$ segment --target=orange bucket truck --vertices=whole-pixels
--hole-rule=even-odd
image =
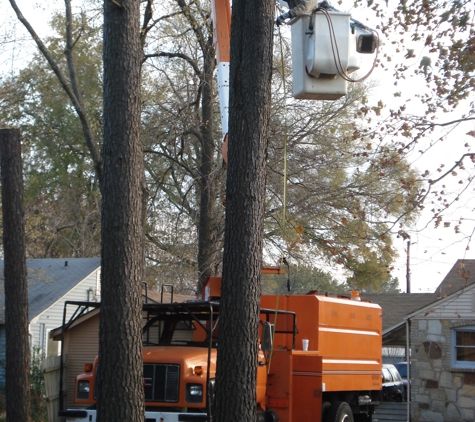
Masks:
[[[305,295],[262,295],[261,300],[259,340],[260,348],[256,365],[257,371],[256,404],[258,411],[258,422],[350,422],[355,420],[370,421],[381,395],[382,339],[382,313],[379,305],[347,298],[309,294]],[[220,277],[211,277],[203,285],[202,300],[180,303],[143,304],[143,374],[147,422],[212,421],[211,408],[214,396],[219,318]],[[97,357],[94,362],[85,365],[85,373],[76,378],[75,403],[85,409],[60,410],[59,415],[76,422],[96,422],[95,386],[99,381],[95,376],[99,361]],[[67,302],[71,306],[84,307],[87,302]],[[62,325],[66,329],[71,325],[70,321]]]

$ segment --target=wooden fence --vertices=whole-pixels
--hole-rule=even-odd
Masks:
[[[60,371],[61,356],[53,356],[45,359],[42,364],[45,382],[46,397],[48,418],[48,422],[58,422],[59,420],[58,414],[59,408]],[[67,356],[63,356],[63,388],[65,394],[66,392],[66,378]],[[66,395],[64,394],[64,400]]]

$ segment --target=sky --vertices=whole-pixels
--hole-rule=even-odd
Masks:
[[[410,235],[410,292],[433,292],[458,259],[475,259],[475,245],[471,247],[470,242],[475,226],[473,215],[475,204],[475,196],[471,185],[445,213],[444,222],[450,223],[450,227],[435,227],[432,210],[440,204],[436,196],[430,195],[424,209],[414,225],[406,230]],[[473,152],[474,139],[466,133],[475,130],[474,123],[465,123],[455,127],[435,129],[429,149],[429,141],[421,142],[409,157],[412,166],[420,170],[420,174],[429,171],[429,178],[436,179],[456,162],[464,153]],[[371,76],[371,80],[376,84],[372,97],[376,101],[381,100],[388,108],[402,102],[407,106],[407,113],[418,114],[418,104],[405,93],[421,92],[425,87],[424,78],[413,76],[412,70],[418,66],[422,56],[428,53],[416,45],[407,45],[406,48],[415,48],[416,57],[407,63],[409,67],[405,81],[395,86],[390,65],[401,61],[407,50],[396,52],[392,46],[391,40],[381,37],[381,45],[380,58],[386,54],[392,57],[392,62],[383,61],[385,68],[377,67]],[[460,180],[475,176],[474,164],[466,160],[466,170],[457,170],[457,175],[446,178],[435,190],[441,191],[440,185],[445,185],[443,189],[447,197],[455,198],[461,187]],[[395,264],[392,275],[398,278],[401,290],[406,291],[407,253],[407,240],[394,238],[394,246],[398,249],[399,257]],[[352,16],[374,28],[377,22],[367,9],[353,9],[351,1],[343,1],[342,7],[351,12]],[[455,113],[438,116],[438,123],[446,122],[459,117],[468,109],[468,102],[474,99],[473,95],[465,104],[459,106]],[[388,15],[399,1],[390,0],[387,7]],[[401,91],[403,95],[397,98],[392,94],[397,91]],[[460,233],[455,233],[455,228],[459,224]],[[443,136],[443,140],[435,141]]]
[[[458,259],[475,259],[475,245],[470,248],[470,238],[475,226],[475,221],[472,217],[475,206],[475,196],[471,186],[448,212],[445,221],[451,222],[450,227],[440,227],[435,230],[431,212],[432,204],[428,204],[413,227],[407,230],[411,237],[410,258],[411,292],[425,292],[434,291]],[[410,158],[412,164],[422,172],[428,170],[435,179],[438,175],[437,168],[442,164],[448,169],[462,154],[469,151],[463,144],[472,143],[473,138],[466,136],[467,132],[475,129],[473,124],[465,124],[452,130],[445,138],[444,142],[439,142],[426,153],[421,154],[417,151],[427,146],[421,145]],[[1,68],[5,71],[13,71],[26,61],[34,46],[20,23],[11,17],[13,13],[8,0],[0,0],[1,11],[5,11],[0,19],[0,35],[3,39],[8,35],[15,34],[16,41],[0,52]],[[32,2],[28,0],[17,0],[17,4],[35,29],[42,36],[48,33],[48,22],[52,8],[64,9],[64,2],[57,0],[46,2]],[[392,94],[394,82],[390,71],[376,68],[370,79],[376,84],[372,97],[376,103],[380,98],[388,106],[398,101]],[[401,289],[405,292],[406,286],[407,259],[406,254],[407,241],[394,238],[394,244],[400,255],[391,274],[399,279]],[[374,28],[376,20],[367,9],[352,9],[353,0],[343,0],[342,4],[336,7],[340,10],[350,11],[353,17]],[[461,173],[447,180],[445,191],[450,192],[460,188],[458,182],[461,177],[471,177],[474,173],[472,164],[466,168],[466,174]],[[424,84],[423,80],[407,77],[406,86],[397,88],[409,91],[421,89]],[[395,55],[404,53],[396,53],[391,50],[391,41],[381,38],[381,52]],[[455,233],[454,227],[463,218],[460,235]],[[388,5],[389,11],[398,1],[390,0]],[[418,64],[420,56],[414,59],[414,67]],[[442,121],[452,116],[441,116]],[[394,63],[400,58],[395,57]]]
[[[0,0],[0,9],[2,12],[0,15],[0,40],[8,40],[7,44],[2,46],[0,50],[0,69],[4,72],[12,72],[21,67],[21,63],[27,62],[35,46],[33,42],[23,26],[16,18],[16,16],[8,0]],[[48,23],[51,17],[51,11],[60,7],[64,8],[64,3],[57,0],[53,0],[46,2],[40,2],[25,0],[15,0],[22,13],[30,23],[38,34],[42,37],[48,33],[49,29]]]

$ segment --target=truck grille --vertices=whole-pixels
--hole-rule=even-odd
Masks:
[[[179,385],[180,365],[155,364],[144,364],[143,368],[144,384],[145,402],[178,402],[179,396]]]

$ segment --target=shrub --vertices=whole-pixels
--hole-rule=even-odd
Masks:
[[[31,351],[30,372],[30,402],[31,422],[47,422],[48,420],[46,402],[46,395],[44,377],[42,366],[42,362],[44,359],[44,353],[37,346]],[[2,415],[4,415],[6,410],[5,396],[3,391],[0,390],[0,422],[3,422]],[[4,367],[4,362],[0,360],[0,366]]]
[[[5,413],[6,409],[5,397],[4,392],[0,390],[0,415],[3,415]]]
[[[42,362],[45,357],[43,352],[38,348],[33,348],[31,356],[30,377],[30,382],[31,418],[32,422],[48,422],[46,401],[46,397],[44,376],[42,366]]]

